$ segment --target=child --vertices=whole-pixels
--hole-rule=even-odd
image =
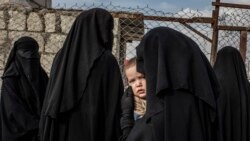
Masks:
[[[136,120],[142,117],[143,117],[144,114],[146,109],[146,80],[143,74],[138,72],[137,73],[136,66],[136,57],[135,57],[131,59],[126,63],[124,70],[125,68],[125,74],[127,78],[128,84],[132,89],[132,93],[134,94],[134,119]]]
[[[133,127],[134,125],[134,121],[136,121],[140,119],[144,116],[146,109],[146,80],[143,74],[136,71],[136,59],[135,57],[131,59],[126,63],[124,68],[128,83],[129,87],[126,89],[124,94],[122,98],[122,109],[121,126],[123,133],[122,140],[126,140],[126,138]]]

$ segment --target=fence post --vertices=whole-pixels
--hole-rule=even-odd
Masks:
[[[246,57],[247,43],[247,31],[241,31],[240,34],[240,48],[239,49],[242,57],[245,62]]]
[[[216,59],[217,50],[218,44],[218,33],[219,35],[218,25],[219,9],[220,8],[217,4],[215,7],[215,10],[213,10],[212,19],[213,20],[212,24],[213,30],[212,41],[211,52],[210,61],[212,65],[213,65]],[[216,3],[220,3],[220,0],[216,0]]]

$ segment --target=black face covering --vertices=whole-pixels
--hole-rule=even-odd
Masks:
[[[17,70],[11,69],[13,67],[11,66],[10,66],[14,61],[18,61],[19,62],[31,59],[33,58],[35,60],[31,60],[33,61],[38,59],[38,60],[40,64],[39,58],[40,60],[40,56],[38,52],[39,47],[37,42],[32,38],[28,37],[22,37],[14,43],[14,46],[9,55],[7,62],[5,66],[5,70],[3,76],[3,77],[6,76],[10,75],[10,73],[14,74],[13,73],[12,71],[16,71]],[[24,68],[28,67],[27,65],[26,67],[22,67]],[[20,63],[19,65],[21,65]],[[13,70],[11,71],[9,70]]]
[[[216,86],[217,82],[214,75],[211,67],[208,61],[195,42],[194,42],[189,38],[181,33],[172,29],[165,27],[159,27],[154,29],[153,29],[146,34],[137,48],[137,70],[140,72],[145,74],[147,81],[147,111],[148,115],[152,115],[157,112],[160,106],[156,103],[161,103],[159,94],[163,91],[168,90],[185,90],[190,92],[202,100],[209,105],[215,110],[216,107],[214,94],[218,92]]]
[[[214,70],[218,79],[222,89],[220,95],[218,99],[217,106],[219,114],[220,127],[224,140],[239,141],[237,140],[246,141],[250,140],[250,134],[249,136],[250,126],[250,88],[246,73],[244,62],[238,50],[235,48],[228,46],[223,48],[218,52],[216,61],[214,65]]]
[[[45,108],[44,106],[43,110],[44,114],[55,118],[57,114],[68,111],[74,107],[78,103],[84,92],[87,84],[87,80],[93,66],[96,60],[103,54],[105,50],[112,50],[113,36],[112,30],[113,28],[113,19],[110,13],[102,9],[96,8],[89,10],[82,13],[78,16],[73,24],[61,50],[57,54],[52,67],[51,72],[51,78],[49,82],[46,94]]]
[[[19,49],[18,51],[17,49],[17,55],[21,57],[21,58],[30,59],[40,59],[40,56],[38,52],[34,50],[32,51],[23,49]]]
[[[216,72],[217,77],[221,79],[229,79],[233,77],[241,77],[241,79],[246,80],[247,78],[246,71],[245,67],[244,62],[238,50],[237,49],[230,46],[228,46],[223,48],[218,52],[216,61],[214,67],[214,69]],[[233,81],[228,81],[230,82],[234,82],[235,78]],[[227,76],[228,77],[223,77],[223,76]],[[228,74],[229,76],[226,75]],[[230,76],[232,77],[229,77]]]

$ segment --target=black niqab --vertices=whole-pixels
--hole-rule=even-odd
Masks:
[[[169,89],[177,90],[181,89],[189,91],[209,105],[214,111],[216,107],[215,101],[215,97],[214,93],[217,93],[217,88],[213,86],[213,82],[217,82],[213,75],[212,69],[206,58],[197,45],[189,38],[181,33],[169,28],[165,27],[159,27],[152,30],[147,33],[137,48],[137,70],[143,73],[147,76],[147,87],[149,95],[155,97],[162,91]],[[151,109],[149,107],[149,111],[147,110],[148,113]],[[146,102],[150,102],[151,98],[150,100]]]
[[[115,58],[111,53],[113,40],[113,35],[112,31],[113,27],[113,18],[110,13],[105,10],[97,8],[95,8],[83,12],[76,18],[66,39],[62,48],[55,57],[51,71],[51,76],[46,93],[46,96],[43,109],[43,118],[40,123],[41,129],[41,141],[58,141],[85,140],[98,141],[96,140],[110,141],[117,140],[120,135],[119,117],[120,115],[120,99],[123,92],[123,86],[119,67]]]
[[[1,139],[11,141],[19,141],[24,140],[29,141],[33,141],[37,139],[37,134],[40,116],[41,111],[46,87],[48,79],[47,75],[41,66],[40,61],[40,56],[38,52],[39,48],[37,42],[33,38],[29,37],[22,37],[14,43],[14,46],[9,55],[8,61],[7,61],[2,78],[3,79],[1,99],[1,122],[2,126],[1,131]]]
[[[214,65],[214,70],[221,86],[221,93],[218,99],[218,110],[219,114],[220,128],[222,133],[222,137],[226,141],[249,141],[250,139],[250,88],[246,73],[244,62],[239,51],[235,48],[228,46],[223,48],[218,52],[216,61]]]
[[[112,49],[113,36],[112,35],[113,23],[113,19],[111,15],[106,11],[101,9],[96,8],[82,13],[78,16],[73,24],[69,33],[66,39],[62,48],[56,58],[57,62],[53,67],[52,70],[54,72],[48,85],[47,94],[45,94],[51,98],[47,98],[45,105],[44,110],[45,115],[49,115],[52,117],[56,117],[57,114],[68,111],[74,107],[79,101],[83,94],[87,84],[87,79],[93,66],[95,61],[102,55],[105,49],[110,50]]]
[[[216,113],[216,104],[215,99],[218,93],[217,82],[212,69],[208,61],[195,42],[183,34],[167,27],[160,27],[153,29],[146,34],[137,48],[137,68],[139,72],[144,73],[147,81],[147,109],[144,117],[145,123],[150,128],[151,126],[152,134],[154,140],[189,141],[187,140],[208,141],[212,141],[214,137],[214,129],[213,129]],[[132,130],[131,136],[127,138],[130,141],[137,137],[130,137],[135,135]],[[150,129],[144,130],[149,133]],[[146,125],[140,125],[143,127]]]

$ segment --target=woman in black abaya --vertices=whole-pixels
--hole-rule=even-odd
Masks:
[[[146,34],[137,48],[137,71],[145,74],[147,82],[147,108],[146,113],[140,123],[136,124],[128,136],[127,141],[145,141],[143,140],[154,141],[215,141],[215,130],[214,126],[216,114],[216,104],[215,100],[218,93],[216,79],[212,69],[207,59],[194,41],[183,34],[170,28],[164,27],[159,27],[154,29],[153,29]]]
[[[250,88],[246,73],[244,62],[238,50],[235,48],[228,46],[223,48],[218,52],[216,61],[214,66],[214,70],[218,79],[222,89],[220,95],[218,99],[218,108],[220,124],[221,129],[223,137],[225,141],[249,141],[250,139]]]
[[[96,8],[82,12],[79,16],[78,16],[73,24],[61,50],[58,53],[54,60],[51,72],[51,77],[48,86],[42,114],[42,119],[40,123],[41,128],[40,133],[42,141],[78,141],[82,140],[87,141],[117,141],[121,134],[119,122],[121,112],[120,107],[120,100],[123,93],[123,85],[119,67],[115,58],[112,54],[113,32],[112,34],[113,24],[113,19],[110,13],[105,10]]]
[[[0,140],[5,141],[38,141],[38,131],[40,116],[47,83],[48,79],[47,75],[41,66],[40,61],[40,56],[38,52],[39,47],[37,42],[33,38],[29,37],[22,37],[15,42],[13,49],[12,49],[5,67],[4,72],[2,77],[3,81],[1,93],[0,114],[0,130]]]

